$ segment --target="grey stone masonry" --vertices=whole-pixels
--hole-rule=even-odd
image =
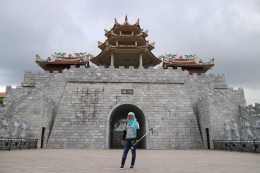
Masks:
[[[96,68],[88,68],[71,66],[70,70],[65,70],[61,73],[45,73],[25,71],[24,80],[21,86],[15,89],[8,86],[6,92],[5,104],[10,104],[10,111],[6,115],[9,119],[10,133],[12,128],[15,118],[28,119],[29,123],[27,137],[38,137],[40,146],[41,139],[43,139],[43,147],[54,148],[73,148],[106,149],[110,147],[110,142],[113,138],[110,133],[112,117],[111,113],[119,105],[128,104],[138,106],[144,115],[144,122],[143,127],[147,130],[152,127],[156,127],[152,135],[148,135],[144,140],[146,140],[144,148],[151,149],[182,149],[203,148],[207,147],[207,137],[205,133],[205,128],[209,129],[210,144],[213,148],[212,139],[224,139],[223,122],[228,119],[234,119],[238,121],[240,116],[239,105],[245,104],[244,93],[242,87],[235,91],[227,86],[224,75],[196,75],[198,74],[189,75],[188,71],[182,71],[180,68],[176,69],[169,68],[165,69],[160,68],[156,69],[150,68],[146,69],[122,68],[106,68],[102,67]],[[131,94],[125,94],[120,91],[123,89],[130,89],[134,92]],[[42,138],[42,127],[45,127],[45,133]]]

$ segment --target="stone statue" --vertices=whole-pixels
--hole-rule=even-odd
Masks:
[[[241,135],[242,140],[253,140],[253,136],[250,129],[250,125],[248,121],[248,118],[242,118],[242,125],[241,123],[242,127],[242,132],[241,130],[242,137]]]
[[[225,136],[227,139],[227,140],[231,140],[231,135],[230,128],[227,122],[224,122],[224,126]]]
[[[256,122],[256,126],[253,126],[254,130],[253,132],[254,136],[255,141],[256,140],[260,140],[260,115],[255,115]]]
[[[17,118],[14,123],[13,130],[11,135],[12,137],[16,137],[17,135],[18,127],[20,126],[19,121],[19,119]]]
[[[231,122],[231,139],[234,140],[240,140],[240,136],[238,131],[238,127],[234,119],[232,119]]]
[[[27,121],[24,121],[20,124],[19,128],[20,126],[21,133],[20,131],[20,136],[21,138],[25,138],[26,134],[27,125]]]
[[[8,122],[6,117],[4,115],[2,118],[0,132],[0,137],[8,137],[9,136],[8,133]]]

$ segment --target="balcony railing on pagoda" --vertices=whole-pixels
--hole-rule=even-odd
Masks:
[[[214,148],[215,151],[217,149],[222,150],[239,151],[243,152],[247,152],[260,153],[260,141],[258,140],[213,140]]]
[[[118,45],[118,47],[136,47],[138,46],[132,45]]]
[[[25,149],[37,149],[37,145],[38,139],[34,139],[18,138],[0,138],[0,150],[13,150],[20,149],[18,150]]]

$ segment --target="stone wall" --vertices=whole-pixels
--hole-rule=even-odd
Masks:
[[[51,121],[54,115],[53,114],[54,104],[52,101],[45,98],[40,98],[33,96],[29,97],[28,97],[14,106],[10,107],[10,111],[8,115],[9,133],[8,131],[9,136],[7,137],[26,138],[30,138],[37,139],[39,140],[38,145],[40,148],[41,140],[42,127],[46,127],[49,131],[51,125]],[[22,127],[22,123],[25,130],[24,136],[23,137]],[[15,127],[15,121],[20,126],[16,127]],[[44,139],[46,144],[47,138],[47,134]]]
[[[45,126],[44,147],[48,141],[47,147],[52,148],[83,148],[100,149],[109,148],[107,139],[110,117],[109,113],[115,105],[119,105],[123,103],[132,103],[137,106],[144,112],[146,126],[146,130],[152,127],[157,127],[153,134],[146,137],[147,141],[147,148],[152,149],[175,149],[206,148],[206,139],[205,128],[209,128],[210,136],[210,140],[217,139],[221,139],[224,135],[223,127],[224,122],[234,118],[238,122],[239,113],[238,104],[245,104],[244,93],[242,87],[235,91],[227,86],[224,75],[189,75],[188,71],[183,71],[179,68],[157,69],[135,69],[132,67],[125,69],[122,67],[116,68],[88,68],[71,66],[70,70],[65,70],[61,73],[43,73],[26,71],[22,86],[15,89],[7,86],[5,102],[11,103],[10,124],[12,124],[12,118],[17,117],[27,117],[33,124],[28,132],[28,137],[33,135],[39,139],[41,138],[41,128]],[[132,89],[134,94],[126,95],[121,93],[121,89]],[[38,130],[35,126],[39,126]]]
[[[188,95],[184,86],[185,79],[188,74],[180,70],[148,69],[136,69],[132,68],[128,69],[121,68],[117,69],[112,68],[106,69],[102,68],[73,68],[63,72],[68,80],[66,88],[58,112],[50,138],[48,148],[105,148],[105,144],[106,124],[108,113],[113,106],[122,102],[132,102],[140,106],[145,113],[145,118],[147,119],[149,127],[161,127],[150,136],[149,148],[154,149],[194,148],[201,148],[202,144],[195,115],[194,115]],[[121,94],[121,89],[133,89],[133,95],[125,95]]]
[[[61,98],[63,94],[66,84],[66,80],[63,74],[57,73],[54,74],[46,73],[43,74],[38,72],[34,73],[27,71],[25,73],[25,78],[22,84],[24,86],[18,86],[15,88],[11,88],[11,86],[6,86],[6,96],[4,100],[4,104],[11,104],[10,113],[7,114],[9,121],[10,131],[9,135],[10,137],[12,132],[14,123],[17,117],[21,120],[28,120],[28,125],[26,134],[25,138],[35,138],[39,139],[38,146],[39,147],[41,143],[42,127],[45,127],[44,142],[44,147],[48,140],[53,123],[55,119]],[[16,135],[19,137],[19,134]]]

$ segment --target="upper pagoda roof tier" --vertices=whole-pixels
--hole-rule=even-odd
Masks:
[[[144,46],[149,48],[149,50],[153,50],[154,48],[155,43],[150,43],[141,35],[128,36],[112,35],[110,38],[103,43],[99,41],[96,43],[98,43],[98,47],[102,50],[103,50],[107,47],[116,47],[120,48],[125,47],[135,47]],[[136,43],[136,44],[133,43],[137,42]],[[132,43],[134,44],[131,44]],[[130,46],[127,46],[128,45]]]
[[[45,70],[47,70],[47,65],[49,64],[66,65],[66,64],[71,65],[69,64],[73,65],[77,64],[82,65],[88,64],[88,63],[93,56],[94,55],[83,53],[84,52],[78,53],[74,53],[74,57],[72,54],[68,54],[68,56],[66,56],[66,53],[57,53],[55,52],[53,56],[52,54],[52,57],[53,58],[49,57],[45,60],[41,59],[41,58],[37,53],[36,57],[36,61],[35,62]]]
[[[133,31],[134,35],[139,34],[143,34],[144,37],[147,37],[148,35],[148,30],[144,31],[140,27],[139,22],[139,18],[136,23],[132,25],[128,21],[127,15],[126,14],[125,21],[123,24],[119,24],[115,18],[115,22],[113,28],[110,29],[110,31],[106,30],[105,28],[104,32],[105,30],[105,35],[108,39],[113,33],[118,34],[123,30],[124,31]]]

